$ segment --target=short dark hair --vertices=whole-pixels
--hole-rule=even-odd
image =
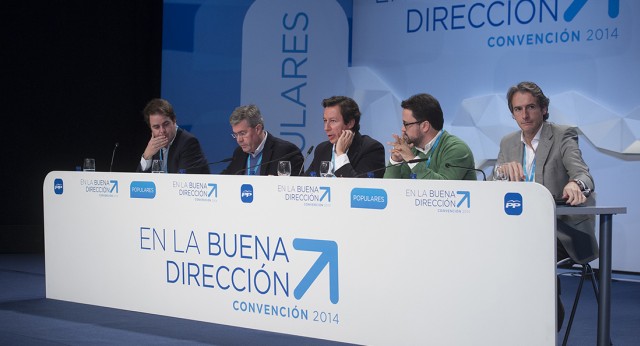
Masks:
[[[348,97],[344,96],[332,96],[332,97],[324,99],[322,103],[323,108],[339,105],[343,120],[344,123],[347,124],[352,120],[354,120],[354,124],[353,128],[352,128],[354,132],[359,132],[359,123],[361,115],[358,104],[352,99]]]
[[[527,81],[523,81],[514,86],[510,87],[507,93],[508,106],[511,113],[513,112],[512,98],[516,92],[527,92],[531,94],[537,101],[539,107],[548,109],[547,111],[543,116],[543,120],[545,121],[549,118],[548,107],[550,102],[549,98],[545,96],[541,89],[536,83]]]
[[[412,110],[414,118],[418,121],[428,121],[435,130],[440,131],[443,127],[444,121],[442,109],[437,99],[431,95],[426,93],[422,93],[411,96],[407,99],[402,101],[401,106],[404,109]]]
[[[149,116],[158,114],[166,116],[170,118],[172,122],[176,123],[176,115],[174,111],[173,107],[167,100],[159,98],[155,98],[148,102],[143,111],[143,116],[145,121],[149,126]]]

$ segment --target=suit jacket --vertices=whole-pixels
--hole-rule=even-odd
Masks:
[[[366,177],[367,172],[372,172],[376,178],[381,178],[384,173],[383,170],[385,166],[385,151],[382,144],[369,136],[355,133],[353,140],[347,152],[347,156],[350,162],[335,171],[335,177]],[[321,143],[315,148],[313,160],[305,174],[309,176],[312,171],[318,174],[321,162],[324,161],[331,161],[332,157],[333,145],[329,140]]]
[[[291,161],[291,175],[296,177],[300,173],[303,162],[303,157],[298,147],[292,143],[274,136],[270,133],[268,133],[262,152],[262,158],[259,175],[277,175],[278,161]],[[221,172],[221,174],[232,175],[247,175],[247,162],[249,154],[242,151],[241,147],[237,147],[234,151],[232,160],[226,169]]]
[[[548,189],[555,199],[561,199],[564,186],[572,180],[577,179],[582,181],[593,191],[595,187],[593,179],[579,149],[577,132],[576,128],[545,122],[542,127],[540,138],[535,157],[535,182],[543,185]],[[595,234],[595,217],[587,215],[559,216],[558,231],[557,236],[571,258],[578,263],[587,263],[598,257],[598,249]],[[521,132],[517,131],[504,137],[501,142],[500,149],[496,165],[508,162],[523,162],[523,144],[521,140]],[[596,204],[592,194],[585,204],[590,205]]]
[[[176,136],[169,148],[167,160],[167,169],[168,173],[178,173],[182,170],[185,170],[185,173],[196,174],[209,174],[210,172],[207,160],[202,150],[199,142],[197,138],[182,128],[178,128],[176,132]],[[152,157],[152,160],[161,158],[159,152]],[[143,172],[139,163],[136,171]],[[149,172],[152,167],[148,167],[144,172]]]
[[[430,150],[434,150],[428,168],[425,162],[420,162],[411,169],[408,164],[404,163],[400,165],[388,167],[384,175],[385,178],[399,178],[406,179],[410,178],[411,173],[415,173],[417,179],[459,180],[477,180],[477,176],[474,170],[475,166],[473,154],[467,144],[456,136],[450,134],[446,131],[443,131],[437,147]],[[427,154],[412,148],[413,153],[421,158],[428,158]],[[446,167],[447,162],[448,163],[459,167]],[[466,167],[470,169],[468,169],[460,167]]]

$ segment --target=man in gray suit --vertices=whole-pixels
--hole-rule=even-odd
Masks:
[[[594,189],[594,181],[584,160],[578,145],[578,136],[576,128],[547,122],[549,115],[548,110],[549,100],[534,82],[522,82],[508,90],[507,97],[509,109],[521,130],[507,135],[502,139],[496,165],[505,171],[510,181],[533,181],[543,185],[550,191],[557,203],[571,205],[594,204],[591,193]],[[560,216],[557,221],[557,261],[567,258],[581,264],[588,263],[598,257],[598,247],[595,235],[595,217],[587,215]],[[564,314],[563,308],[558,297],[559,308],[558,329],[561,327]]]

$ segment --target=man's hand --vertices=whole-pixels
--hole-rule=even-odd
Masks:
[[[166,136],[160,136],[156,137],[151,137],[151,138],[143,154],[143,158],[146,160],[150,160],[160,149],[167,146],[168,144],[168,140]]]
[[[562,199],[566,199],[566,203],[573,206],[582,204],[588,199],[584,195],[579,185],[575,181],[571,181],[563,188],[563,194]]]
[[[350,130],[343,130],[340,136],[336,142],[336,154],[339,155],[346,153],[352,143],[354,135],[354,132]]]
[[[504,163],[499,167],[502,169],[506,170],[506,173],[509,179],[507,180],[512,181],[521,181],[525,180],[524,173],[524,171],[521,163],[517,162],[512,162]]]
[[[404,137],[399,136],[395,134],[392,134],[393,138],[394,138],[394,142],[388,142],[387,144],[394,147],[390,150],[391,154],[391,159],[396,162],[408,161],[413,159],[416,157],[410,149],[413,148],[413,144],[409,144]]]

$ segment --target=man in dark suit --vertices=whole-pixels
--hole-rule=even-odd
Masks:
[[[185,130],[178,127],[176,123],[176,115],[172,106],[167,100],[157,98],[150,101],[145,107],[143,111],[143,116],[151,131],[151,138],[143,153],[137,169],[138,172],[148,172],[151,170],[152,160],[162,160],[163,164],[163,171],[170,173],[185,173],[206,174],[210,173],[206,158],[196,137]]]
[[[549,101],[537,84],[530,82],[522,82],[510,88],[507,95],[509,109],[521,130],[507,135],[502,139],[496,166],[505,172],[510,181],[531,181],[544,185],[558,202],[569,205],[595,204],[591,193],[594,189],[594,181],[579,149],[577,130],[573,127],[554,124],[547,121]],[[557,261],[570,257],[576,263],[584,264],[598,258],[598,247],[595,235],[595,217],[591,215],[570,215],[559,217],[557,221]],[[564,315],[564,311],[558,296],[558,330],[560,329]]]
[[[370,137],[359,133],[361,113],[357,104],[353,99],[345,96],[333,96],[322,101],[324,128],[329,140],[319,144],[315,150],[313,160],[306,173],[307,175],[318,174],[322,161],[332,161],[332,174],[337,177],[365,177],[369,172],[378,178],[383,177],[385,164],[385,150],[381,143]]]
[[[234,150],[232,161],[221,174],[234,175],[278,175],[278,161],[291,161],[291,175],[298,175],[302,169],[303,157],[297,146],[285,140],[278,138],[264,129],[264,120],[258,107],[254,105],[245,105],[235,109],[230,118],[230,123],[233,131],[232,135],[236,140],[239,146]]]

